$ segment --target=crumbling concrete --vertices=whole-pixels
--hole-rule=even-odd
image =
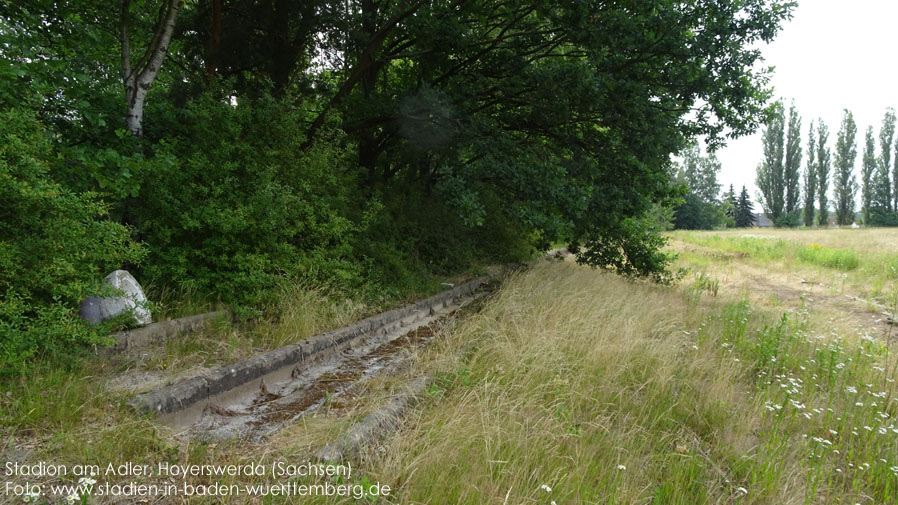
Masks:
[[[137,357],[148,348],[157,345],[164,344],[167,339],[180,335],[196,332],[212,321],[230,318],[229,312],[222,310],[154,323],[138,328],[117,333],[111,336],[116,339],[116,343],[109,347],[99,349],[97,353],[102,356],[117,355],[123,355],[127,357]]]
[[[411,382],[404,391],[392,397],[381,407],[350,427],[344,435],[316,451],[315,457],[326,462],[342,462],[360,457],[367,448],[381,441],[387,436],[398,429],[407,410],[412,407],[425,392],[431,381],[431,376],[427,375],[419,377]]]
[[[490,277],[484,276],[464,283],[421,301],[369,317],[349,326],[314,336],[301,342],[292,344],[255,356],[232,365],[218,368],[204,375],[187,378],[169,386],[138,395],[129,402],[129,406],[141,414],[165,414],[179,411],[218,394],[226,392],[280,369],[315,359],[322,355],[339,349],[362,337],[388,334],[438,312],[454,303],[457,299],[471,297]]]

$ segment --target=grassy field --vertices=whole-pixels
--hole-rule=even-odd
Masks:
[[[446,372],[447,384],[409,430],[398,437],[374,465],[380,477],[402,481],[403,503],[875,503],[895,503],[898,498],[898,427],[894,424],[896,360],[883,338],[836,325],[828,310],[818,313],[811,301],[792,307],[756,303],[711,287],[710,275],[696,270],[676,290],[632,283],[566,263],[541,265],[511,281],[491,306],[452,335],[433,355],[436,363],[447,356],[460,357],[438,366]]]
[[[384,400],[409,377],[434,372],[434,383],[401,430],[353,464],[352,483],[387,483],[393,490],[388,497],[362,499],[363,503],[440,504],[749,504],[898,503],[898,365],[891,321],[896,285],[887,266],[898,254],[898,230],[765,231],[672,233],[670,249],[678,253],[683,279],[671,288],[629,281],[565,261],[546,261],[513,275],[479,313],[447,326],[401,375],[371,381],[351,404],[319,411],[261,443],[180,441],[152,421],[136,418],[120,405],[127,396],[103,386],[116,372],[75,371],[41,375],[11,396],[0,397],[8,451],[30,451],[31,457],[61,463],[122,461],[215,464],[302,460]],[[358,503],[354,498],[315,499],[288,497],[167,498],[150,503]],[[253,483],[253,479],[226,477],[222,484]],[[210,484],[208,477],[190,477],[190,484]]]

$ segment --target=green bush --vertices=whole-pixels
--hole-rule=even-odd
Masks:
[[[153,130],[167,132],[144,170],[139,197],[126,201],[125,208],[137,223],[143,241],[149,246],[149,255],[140,272],[155,283],[195,289],[239,305],[256,307],[269,303],[279,280],[297,273],[307,279],[355,276],[358,272],[346,272],[354,224],[344,216],[346,179],[342,146],[323,143],[304,151],[301,119],[296,112],[286,112],[282,102],[272,99],[242,102],[236,107],[207,95],[186,107],[167,111]]]
[[[0,373],[12,375],[26,370],[30,359],[38,355],[71,355],[73,347],[100,342],[100,334],[86,326],[77,315],[78,304],[86,295],[99,293],[103,275],[126,262],[138,263],[143,253],[142,247],[131,241],[128,228],[107,219],[107,208],[94,194],[77,193],[64,189],[51,178],[46,160],[52,155],[50,142],[41,126],[31,114],[18,110],[0,110],[0,259]]]

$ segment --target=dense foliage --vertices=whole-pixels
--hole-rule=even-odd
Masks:
[[[277,283],[298,276],[381,292],[411,285],[424,274],[456,272],[478,262],[515,260],[564,240],[584,263],[630,275],[664,278],[666,262],[653,212],[673,204],[682,191],[670,177],[670,158],[696,136],[705,136],[710,146],[754,130],[762,119],[769,96],[766,70],[758,70],[759,42],[770,42],[794,7],[794,2],[767,0],[488,2],[363,1],[349,4],[327,0],[258,3],[250,0],[122,0],[116,4],[94,0],[24,0],[0,5],[0,108],[25,110],[49,128],[47,184],[61,184],[60,194],[79,205],[108,205],[113,219],[130,227],[133,239],[146,245],[146,260],[130,265],[143,283],[190,286],[226,301],[252,307],[262,307]],[[129,243],[91,233],[84,236],[114,249],[101,254],[113,266],[124,261]],[[71,279],[99,278],[94,262],[85,261]],[[3,272],[22,271],[21,259],[3,256]],[[13,215],[10,243],[28,239]],[[33,217],[49,229],[59,217],[50,212]],[[75,296],[59,300],[71,309]]]
[[[0,111],[0,215],[0,348],[0,375],[17,372],[28,358],[40,354],[69,354],[80,345],[100,342],[99,335],[81,322],[73,308],[87,295],[99,292],[99,282],[107,271],[126,262],[138,262],[142,256],[143,250],[132,242],[127,228],[108,219],[105,205],[92,194],[73,192],[53,182],[46,159],[51,155],[50,143],[35,118],[24,111]]]

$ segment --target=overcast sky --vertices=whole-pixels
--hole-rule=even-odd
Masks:
[[[857,143],[858,157],[855,164],[855,173],[859,174],[865,132],[868,125],[872,125],[878,143],[878,133],[886,107],[895,107],[898,101],[898,61],[895,57],[898,43],[898,0],[800,0],[793,19],[786,23],[774,42],[761,48],[767,64],[776,67],[771,82],[775,89],[775,96],[784,98],[787,108],[793,98],[802,120],[802,149],[806,152],[808,127],[812,119],[823,118],[830,130],[830,147],[834,147],[843,109],[851,109],[858,127]],[[763,155],[760,131],[754,135],[731,141],[717,153],[723,167],[718,179],[726,190],[732,183],[738,192],[743,184],[757,201],[756,167]],[[806,166],[807,152],[802,153],[802,170]]]

